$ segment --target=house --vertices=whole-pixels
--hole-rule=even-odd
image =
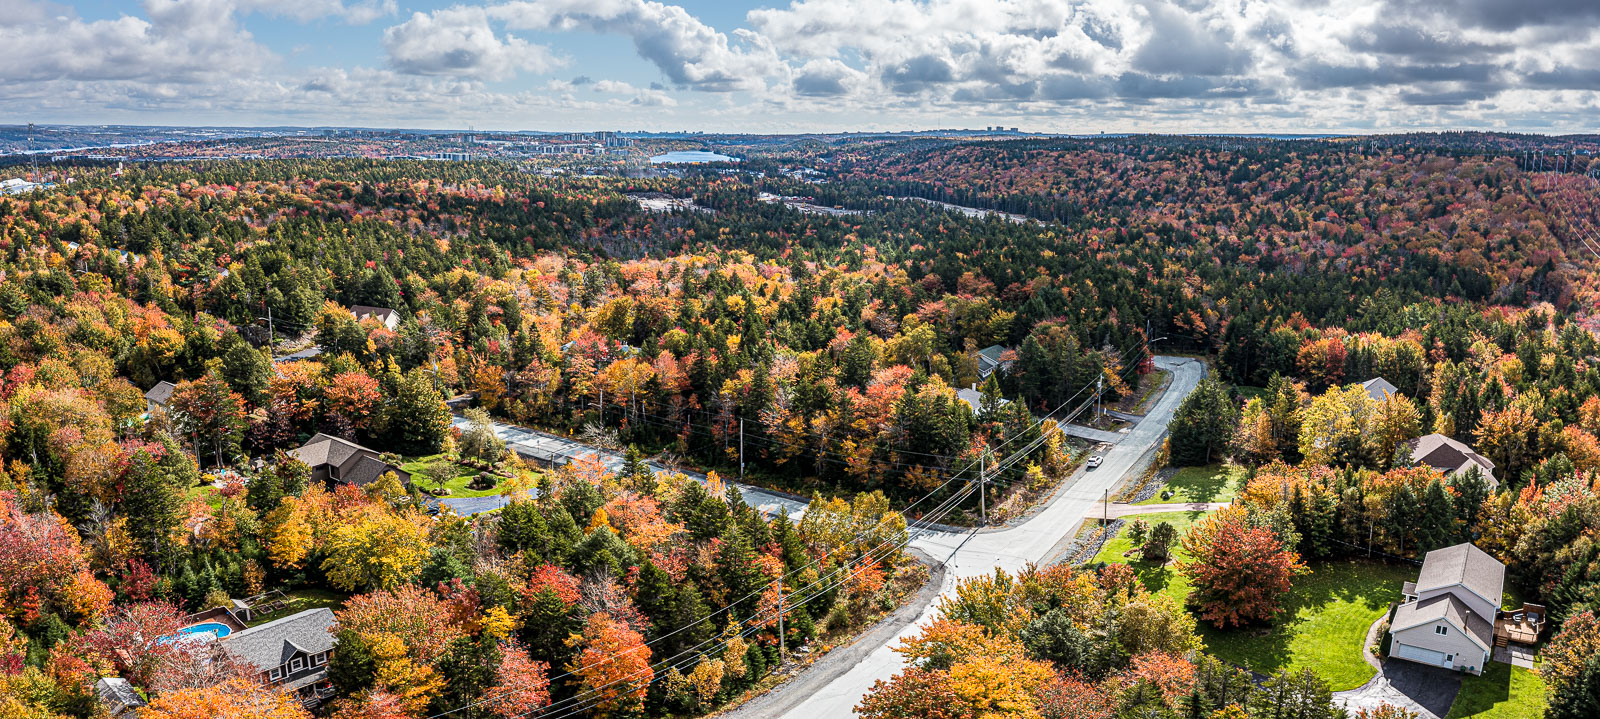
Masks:
[[[1360,384],[1374,402],[1385,402],[1387,395],[1399,395],[1398,388],[1382,377],[1376,377]]]
[[[353,305],[350,312],[358,322],[370,318],[378,320],[384,327],[392,331],[397,329],[401,320],[399,313],[393,309],[359,305]]]
[[[305,611],[232,634],[218,640],[220,646],[239,660],[257,671],[262,682],[294,695],[309,706],[314,706],[331,693],[327,665],[335,646],[335,615],[329,608],[323,607]]]
[[[974,413],[980,412],[982,407],[983,393],[976,382],[969,387],[958,390],[956,394],[958,399],[969,405]],[[1001,398],[998,404],[1002,406],[1009,404],[1009,400]]]
[[[175,388],[173,383],[166,381],[160,381],[143,395],[147,401],[147,412],[153,414],[166,408],[170,401]]]
[[[1389,656],[1414,662],[1481,674],[1493,651],[1495,639],[1495,623],[1498,618],[1504,580],[1504,564],[1467,542],[1427,553],[1416,582],[1406,582],[1403,588],[1404,601],[1395,611],[1390,629],[1391,641]]]
[[[997,370],[1008,371],[1013,364],[1010,350],[1000,345],[992,345],[978,351],[977,356],[979,377],[985,379]]]
[[[93,688],[102,706],[110,717],[120,719],[136,717],[140,708],[148,704],[127,679],[116,677],[105,677],[96,681]]]
[[[318,433],[299,448],[289,451],[288,455],[308,465],[312,471],[312,482],[349,484],[362,487],[381,477],[386,472],[394,472],[403,485],[410,486],[410,474],[396,465],[384,462],[377,452],[339,437]]]
[[[1433,467],[1452,477],[1473,467],[1477,467],[1491,492],[1495,491],[1499,483],[1493,472],[1495,464],[1463,443],[1440,434],[1434,433],[1410,441],[1407,445],[1413,465]]]

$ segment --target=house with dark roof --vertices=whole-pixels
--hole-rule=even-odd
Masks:
[[[397,329],[401,320],[399,313],[394,309],[360,305],[353,305],[350,312],[358,322],[370,318],[375,319],[392,331]]]
[[[143,395],[147,401],[147,412],[153,414],[167,407],[175,390],[175,385],[167,381],[160,381]]]
[[[311,467],[313,481],[327,484],[342,483],[362,487],[378,479],[386,472],[395,472],[402,485],[409,486],[411,474],[400,467],[382,460],[378,452],[335,436],[318,433],[302,446],[286,453]]]
[[[1395,611],[1389,632],[1391,636],[1390,657],[1480,674],[1492,655],[1504,581],[1504,564],[1468,542],[1427,553],[1417,580],[1403,585],[1404,601]]]
[[[102,706],[108,715],[117,719],[131,719],[137,716],[138,710],[148,704],[128,680],[118,677],[105,677],[96,681],[93,688]]]
[[[997,370],[1008,371],[1014,362],[1011,350],[1000,345],[992,345],[977,351],[978,372],[980,379],[986,379]]]
[[[1463,443],[1438,433],[1434,433],[1409,441],[1408,446],[1412,463],[1418,466],[1427,466],[1440,470],[1448,476],[1454,476],[1476,466],[1492,493],[1497,489],[1498,481],[1493,472],[1495,464]]]
[[[217,640],[221,648],[257,671],[262,682],[295,695],[308,706],[315,706],[332,691],[327,676],[327,665],[335,646],[335,616],[331,610],[324,607],[305,611],[232,634]]]
[[[1384,402],[1388,395],[1399,395],[1398,388],[1382,377],[1376,377],[1360,384],[1365,391],[1374,402]]]

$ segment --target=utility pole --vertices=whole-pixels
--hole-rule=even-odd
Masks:
[[[1096,393],[1095,397],[1096,411],[1095,419],[1097,420],[1101,417],[1103,410],[1101,398],[1103,388],[1104,372],[1097,379]]]
[[[743,482],[745,478],[744,441],[744,418],[741,417],[739,421],[739,473],[740,481]],[[781,584],[780,586],[780,594],[781,592]]]
[[[787,654],[786,639],[784,619],[784,608],[783,577],[781,576],[777,579],[778,595],[778,635],[780,647],[780,667],[784,666],[787,661]]]
[[[987,526],[986,509],[986,484],[985,455],[980,452],[980,471],[979,475],[980,493],[980,518],[981,526]]]

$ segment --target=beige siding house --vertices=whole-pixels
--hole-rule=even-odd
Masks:
[[[1405,601],[1396,609],[1391,627],[1390,657],[1479,674],[1490,659],[1494,644],[1494,629],[1504,583],[1504,565],[1472,544],[1464,543],[1428,553],[1417,581],[1406,583],[1403,589]]]

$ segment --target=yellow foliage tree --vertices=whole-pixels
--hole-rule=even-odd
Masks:
[[[371,512],[358,522],[339,526],[333,529],[325,544],[326,555],[322,567],[334,585],[349,591],[394,587],[412,577],[427,557],[430,546],[423,520],[411,514],[391,514],[384,512]]]

